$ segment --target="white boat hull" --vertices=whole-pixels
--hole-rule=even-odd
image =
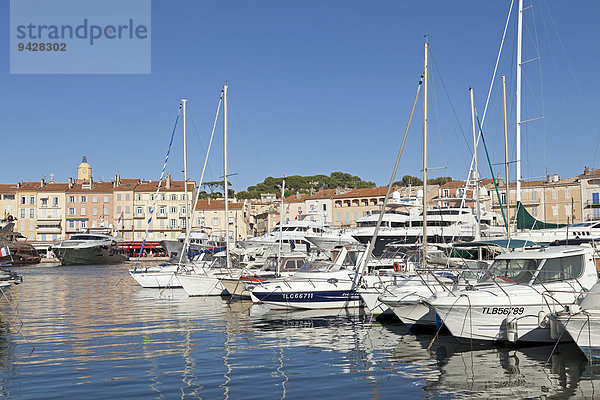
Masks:
[[[188,296],[213,296],[222,295],[224,288],[218,277],[201,274],[195,274],[175,274]]]

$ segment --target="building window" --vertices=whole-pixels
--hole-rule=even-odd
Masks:
[[[557,189],[552,189],[552,198],[553,200],[557,200],[558,198],[558,193]]]
[[[177,220],[175,219],[170,219],[169,222],[169,228],[172,229],[176,229],[177,227]]]
[[[138,216],[142,216],[143,214],[143,207],[136,207],[136,215]]]
[[[537,206],[533,206],[531,210],[531,214],[533,217],[537,217],[538,210],[537,209],[538,207]]]
[[[171,201],[176,201],[177,199],[177,195],[175,194],[171,194]]]
[[[22,208],[20,209],[19,210],[19,218],[25,218],[26,216],[26,209]]]
[[[119,194],[121,193],[117,194],[117,201],[121,201],[121,194]]]
[[[75,208],[69,208],[68,211],[68,215],[70,216],[74,216],[75,214]]]
[[[566,188],[564,192],[564,197],[565,199],[569,199],[571,197],[570,190],[569,188]]]
[[[97,208],[93,208],[92,210],[92,214],[93,216],[97,216],[98,212],[97,214]]]
[[[212,225],[215,226],[216,226],[220,225],[220,219],[217,217],[213,217],[212,220]]]
[[[48,198],[41,198],[41,207],[47,207],[48,203]]]
[[[186,207],[181,207],[181,215],[185,215],[186,213]]]
[[[81,196],[80,199],[81,203],[87,203],[87,196]]]
[[[564,205],[564,208],[565,216],[570,217],[572,216],[572,209],[570,205]]]
[[[181,200],[184,201],[185,201],[185,194],[181,194]]]
[[[130,195],[131,194],[127,193],[125,195],[125,200],[128,201],[130,200]]]
[[[174,214],[177,213],[177,207],[171,207],[170,210],[170,212]]]
[[[152,201],[155,200],[155,194],[151,194],[150,196],[150,200]]]
[[[86,210],[85,208],[81,208],[80,215],[85,216],[86,214]]]
[[[96,196],[92,196],[92,201],[93,203],[97,203],[98,201],[98,197]]]
[[[162,194],[161,196],[161,200],[164,201],[166,201],[166,194]]]
[[[558,211],[559,207],[557,206],[552,206],[552,210],[553,216],[558,216]]]
[[[26,196],[21,196],[20,199],[20,204],[22,205],[26,205]]]
[[[69,196],[69,201],[70,203],[74,203],[75,201],[75,196]]]
[[[81,229],[85,229],[89,226],[88,225],[87,221],[80,221],[80,225]]]
[[[36,209],[33,208],[29,209],[29,218],[35,218],[35,210]]]
[[[158,211],[158,215],[161,216],[166,216],[166,207],[164,206],[160,206]]]
[[[125,209],[125,213],[128,214],[130,213],[130,206],[126,206]]]
[[[136,196],[136,200],[140,201],[142,200],[142,196],[141,194],[137,194]]]
[[[37,204],[36,203],[35,200],[35,196],[30,196],[30,203],[28,204],[33,205]]]
[[[53,199],[52,206],[54,207],[58,207],[59,205],[59,198],[57,197],[53,197]]]
[[[121,206],[117,206],[117,214],[118,214],[120,215],[122,211],[122,207]]]
[[[336,212],[336,221],[339,222],[341,221],[341,216],[340,212]]]
[[[75,229],[75,221],[69,221],[68,224],[69,229]]]
[[[107,203],[109,202],[109,196],[104,196],[104,202]]]
[[[449,189],[443,189],[443,197],[449,197]]]

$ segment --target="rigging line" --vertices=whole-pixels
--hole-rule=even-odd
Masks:
[[[144,236],[137,259],[135,265],[134,269],[137,268],[140,259],[145,246],[145,244],[152,221],[153,215],[158,199],[158,194],[160,190],[165,173],[170,154],[177,125],[181,113],[182,107],[182,103],[180,103],[176,119],[173,128],[168,148],[165,159],[157,186],[156,192],[154,196],[154,200],[149,212],[150,215],[147,224]],[[183,183],[187,186],[187,181]]]
[[[580,86],[573,68],[568,56],[566,50],[560,37],[554,19],[551,14],[549,8],[547,8],[549,17],[553,27],[556,33],[557,38],[566,60],[569,67],[569,69],[574,80],[580,95],[583,103],[588,115],[588,119],[592,120],[591,112],[587,103],[584,98],[583,93]]]
[[[250,139],[246,129],[244,121],[241,114],[237,108],[234,101],[233,104],[229,99],[230,107],[233,111],[234,115],[239,122],[239,130],[245,137],[249,144],[251,150],[255,158],[256,163],[262,172],[263,176],[267,176],[266,171],[264,167],[261,162],[261,160],[258,156],[256,149],[253,145],[253,141]]]
[[[509,23],[512,10],[514,4],[514,0],[511,0],[511,2],[504,29],[496,61],[492,78],[488,92],[483,114],[482,119],[482,127],[484,122],[487,111],[488,105],[491,95],[492,90],[500,59],[506,35],[507,30]]]
[[[514,4],[514,0],[511,0],[511,2],[504,29],[496,61],[489,88],[487,97],[484,108],[481,124],[483,126],[489,103],[493,87],[494,82],[503,48],[507,30],[509,23],[512,10]],[[471,172],[473,168],[475,161],[475,151],[473,151],[473,154],[467,177],[465,182],[468,182],[471,176]],[[475,147],[478,146],[482,131],[482,129],[480,126],[479,133],[475,142]],[[463,196],[463,200],[461,203],[461,208],[464,201],[465,196]],[[465,192],[466,195],[466,189]]]
[[[535,40],[538,51],[538,55],[540,59],[538,64],[539,68],[540,86],[541,110],[541,114],[545,115],[544,91],[543,86],[543,76],[542,69],[541,48],[539,43],[538,32],[535,15],[535,8],[532,7],[533,21],[533,25],[535,36]],[[543,144],[543,163],[544,167],[547,167],[547,129],[546,119],[544,118],[542,122]]]
[[[198,194],[201,187],[204,181],[204,177],[211,148],[213,140],[217,122],[220,109],[223,99],[223,91],[221,93],[217,109],[209,142],[199,183],[196,187],[196,194],[194,202],[192,209],[192,214],[190,224],[193,224],[197,204],[199,198]],[[190,240],[189,235],[186,235],[183,247],[180,254],[179,263],[181,265],[183,257],[183,254],[187,252],[189,245]],[[185,212],[189,212],[189,210]]]
[[[434,84],[433,73],[430,78],[431,78],[431,87],[433,96],[435,113],[437,121],[437,124],[438,138],[440,142],[440,149],[443,149],[442,143],[442,139],[440,123],[438,104],[437,101],[436,88]],[[441,165],[448,165],[448,163],[445,156],[446,151],[442,151],[441,153],[443,164]]]
[[[469,146],[469,142],[466,138],[464,130],[460,122],[460,119],[457,114],[453,103],[447,90],[443,78],[435,60],[435,58],[432,53],[431,49],[429,49],[429,53],[433,62],[434,68],[440,78],[444,91],[447,97],[454,115],[467,147]]]
[[[592,166],[591,168],[594,169],[595,167],[596,158],[598,150],[598,146],[600,145],[600,132],[599,130],[598,135],[597,143],[596,145],[594,155]]]
[[[200,135],[200,131],[198,128],[198,126],[189,106],[188,107],[187,111],[188,110],[190,114],[192,121],[193,124],[196,131],[196,134],[201,146],[201,148],[204,152],[209,151],[204,148]],[[210,165],[206,166],[208,170],[210,176],[215,176],[210,167]],[[198,186],[199,190],[201,186]]]

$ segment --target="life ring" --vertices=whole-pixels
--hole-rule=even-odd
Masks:
[[[394,267],[394,271],[396,272],[400,272],[401,270],[401,268],[399,262],[394,262],[393,267]]]

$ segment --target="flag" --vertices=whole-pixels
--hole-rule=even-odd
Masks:
[[[9,247],[3,247],[1,248],[0,249],[0,256],[5,257],[10,255],[10,252]]]
[[[123,217],[123,213],[122,211],[121,215],[120,215],[117,223],[120,223]]]

